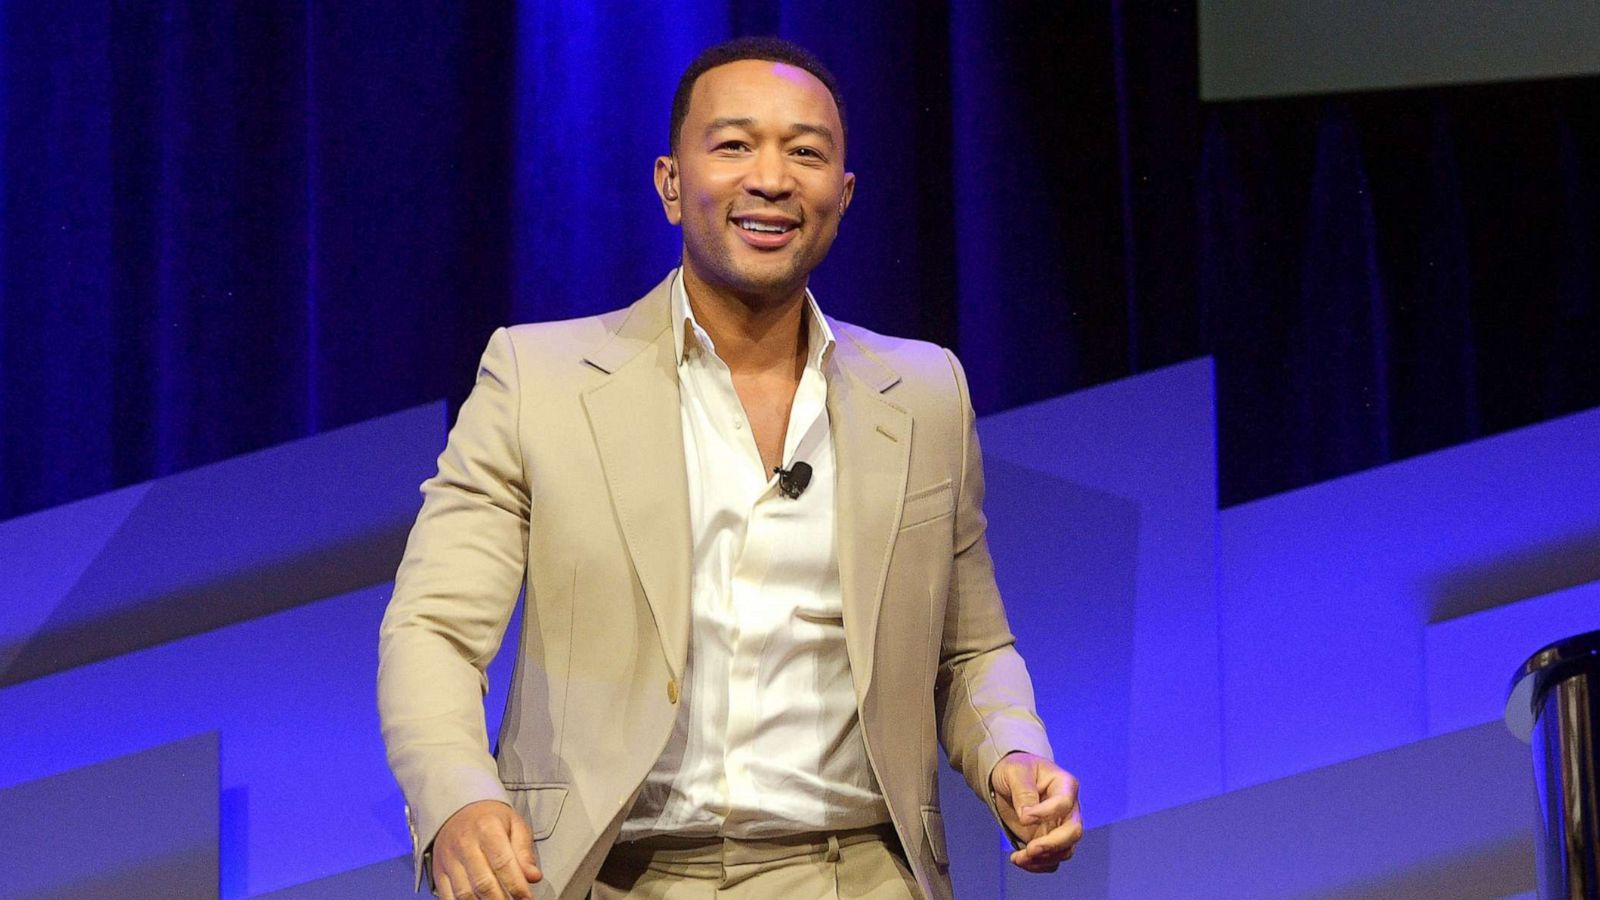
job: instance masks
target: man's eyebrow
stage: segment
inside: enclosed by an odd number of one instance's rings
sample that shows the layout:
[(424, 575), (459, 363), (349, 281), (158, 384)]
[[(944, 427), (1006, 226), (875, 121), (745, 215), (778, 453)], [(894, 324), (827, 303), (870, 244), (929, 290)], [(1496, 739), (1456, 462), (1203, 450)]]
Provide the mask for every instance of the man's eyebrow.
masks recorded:
[[(807, 134), (815, 136), (827, 142), (830, 147), (836, 146), (836, 140), (831, 129), (824, 125), (800, 122), (790, 127), (794, 134)], [(755, 125), (755, 120), (750, 117), (719, 117), (712, 120), (705, 129), (707, 135), (724, 128), (743, 128), (748, 129)]]
[(754, 119), (749, 117), (721, 117), (711, 120), (705, 130), (706, 134), (725, 128), (748, 128), (754, 125)]
[(800, 134), (808, 134), (813, 135), (827, 142), (830, 147), (837, 146), (832, 130), (823, 125), (808, 123), (796, 123), (793, 127), (793, 131)]

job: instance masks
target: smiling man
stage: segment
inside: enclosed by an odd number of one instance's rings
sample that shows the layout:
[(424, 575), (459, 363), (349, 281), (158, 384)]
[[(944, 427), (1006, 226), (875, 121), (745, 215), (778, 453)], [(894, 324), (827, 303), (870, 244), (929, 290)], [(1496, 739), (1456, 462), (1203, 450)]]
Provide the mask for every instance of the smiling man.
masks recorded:
[[(1074, 778), (1055, 764), (999, 598), (984, 537), (982, 469), (963, 372), (951, 353), (928, 343), (889, 338), (824, 317), (806, 283), (829, 250), (853, 196), (843, 101), (831, 74), (804, 50), (776, 39), (740, 39), (704, 51), (682, 75), (672, 109), (669, 154), (655, 161), (655, 183), (667, 220), (683, 229), (683, 264), (632, 306), (599, 317), (497, 330), (424, 496), (380, 634), (379, 705), (391, 764), (407, 798), (418, 869), (444, 898), (951, 898), (936, 772), (936, 739), (1013, 840), (1012, 864), (1033, 872), (1054, 871), (1083, 833)], [(520, 591), (526, 591), (516, 671), (496, 754), (491, 757), (481, 704), (486, 675)]]

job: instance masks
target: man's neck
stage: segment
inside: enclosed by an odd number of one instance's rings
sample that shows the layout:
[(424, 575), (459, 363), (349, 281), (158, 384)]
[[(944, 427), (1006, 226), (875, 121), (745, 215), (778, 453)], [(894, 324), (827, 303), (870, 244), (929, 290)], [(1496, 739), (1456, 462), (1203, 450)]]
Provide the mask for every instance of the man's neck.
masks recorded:
[(805, 285), (779, 299), (741, 297), (704, 282), (685, 266), (683, 274), (685, 292), (695, 319), (713, 341), (717, 355), (735, 374), (784, 371), (797, 375), (803, 368), (808, 345)]

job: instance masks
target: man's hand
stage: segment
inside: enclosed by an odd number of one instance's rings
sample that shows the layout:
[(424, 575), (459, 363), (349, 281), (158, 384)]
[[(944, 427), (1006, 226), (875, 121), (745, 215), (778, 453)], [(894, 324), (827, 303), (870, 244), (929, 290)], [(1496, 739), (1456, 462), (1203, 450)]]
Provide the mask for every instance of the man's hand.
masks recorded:
[(1013, 834), (1026, 841), (1026, 845), (1010, 855), (1011, 862), (1026, 871), (1038, 873), (1054, 872), (1062, 861), (1071, 858), (1076, 844), (1084, 833), (1078, 802), (1078, 782), (1072, 775), (1049, 760), (1029, 753), (1017, 751), (1004, 756), (991, 772), (990, 782), (1002, 822)]
[(433, 873), (438, 895), (445, 900), (532, 900), (531, 883), (542, 880), (530, 827), (509, 805), (497, 800), (484, 800), (468, 804), (445, 821), (433, 843)]

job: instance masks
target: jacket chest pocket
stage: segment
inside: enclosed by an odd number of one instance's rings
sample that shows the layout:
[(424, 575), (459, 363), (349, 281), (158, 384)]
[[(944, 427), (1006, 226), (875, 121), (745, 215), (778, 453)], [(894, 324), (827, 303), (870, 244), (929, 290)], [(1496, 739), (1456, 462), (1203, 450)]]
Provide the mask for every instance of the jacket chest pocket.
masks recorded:
[(903, 504), (899, 529), (904, 530), (945, 517), (954, 512), (954, 492), (951, 480), (947, 479), (939, 483), (907, 494)]

